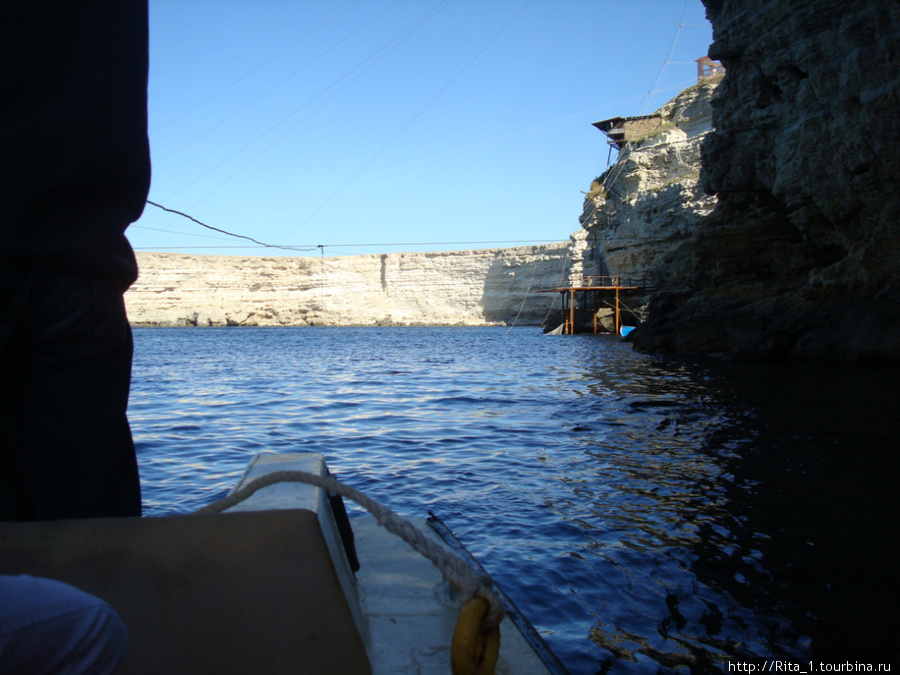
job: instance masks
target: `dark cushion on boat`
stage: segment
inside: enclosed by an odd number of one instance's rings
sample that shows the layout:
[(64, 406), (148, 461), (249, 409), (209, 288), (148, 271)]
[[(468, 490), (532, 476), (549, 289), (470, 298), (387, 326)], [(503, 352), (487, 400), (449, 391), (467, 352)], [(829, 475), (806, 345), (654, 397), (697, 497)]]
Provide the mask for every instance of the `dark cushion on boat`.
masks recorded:
[(129, 650), (119, 673), (219, 673), (370, 673), (367, 656), (331, 560), (315, 513), (303, 509), (206, 515), (0, 524), (0, 573), (41, 576), (62, 580), (104, 599), (119, 612), (129, 631)]

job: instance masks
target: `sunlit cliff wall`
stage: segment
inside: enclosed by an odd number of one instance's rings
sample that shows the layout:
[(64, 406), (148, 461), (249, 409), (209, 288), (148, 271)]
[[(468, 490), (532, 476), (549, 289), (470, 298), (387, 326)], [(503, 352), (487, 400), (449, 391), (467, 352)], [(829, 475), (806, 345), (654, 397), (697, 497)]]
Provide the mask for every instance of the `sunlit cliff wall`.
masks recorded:
[(536, 289), (557, 287), (571, 266), (570, 241), (540, 246), (431, 253), (399, 253), (322, 258), (209, 256), (165, 253), (138, 253), (140, 277), (125, 296), (131, 324), (147, 326), (302, 325), (443, 325), (542, 324), (556, 295), (535, 293)]
[(700, 156), (703, 139), (712, 131), (711, 98), (721, 78), (706, 79), (682, 92), (657, 111), (647, 132), (629, 142), (620, 152), (616, 163), (606, 174), (602, 185), (594, 183), (584, 202), (581, 223), (586, 233), (587, 248), (583, 255), (583, 273), (589, 275), (613, 275), (627, 277), (651, 277), (657, 284), (666, 271), (666, 257), (679, 245), (690, 238), (704, 217), (711, 213), (716, 203), (715, 197), (705, 194), (700, 183)]
[(713, 100), (713, 131), (703, 144), (701, 180), (705, 189), (719, 198), (713, 214), (703, 219), (667, 262), (667, 288), (653, 297), (649, 321), (632, 335), (639, 349), (720, 352), (741, 356), (869, 362), (900, 362), (900, 93), (900, 4), (876, 0), (841, 3), (831, 0), (704, 0), (715, 33), (709, 56), (722, 62), (728, 71)]

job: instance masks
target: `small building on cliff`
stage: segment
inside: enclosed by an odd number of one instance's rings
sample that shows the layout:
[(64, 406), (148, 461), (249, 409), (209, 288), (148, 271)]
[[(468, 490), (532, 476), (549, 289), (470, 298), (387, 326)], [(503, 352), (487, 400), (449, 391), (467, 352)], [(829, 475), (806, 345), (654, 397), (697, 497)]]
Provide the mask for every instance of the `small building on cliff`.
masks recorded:
[(698, 70), (697, 75), (697, 81), (699, 82), (706, 79), (725, 75), (725, 67), (720, 63), (711, 59), (709, 56), (703, 56), (696, 60)]
[(596, 122), (592, 125), (607, 135), (609, 144), (620, 150), (628, 143), (633, 142), (657, 131), (661, 126), (664, 119), (657, 113), (650, 115), (630, 117), (616, 117)]

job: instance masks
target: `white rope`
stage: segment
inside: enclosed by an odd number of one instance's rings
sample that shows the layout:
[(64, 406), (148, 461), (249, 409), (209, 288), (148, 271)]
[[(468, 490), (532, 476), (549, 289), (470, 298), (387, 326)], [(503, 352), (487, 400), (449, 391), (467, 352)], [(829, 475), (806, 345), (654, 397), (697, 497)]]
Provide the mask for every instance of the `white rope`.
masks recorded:
[(535, 257), (533, 263), (531, 275), (528, 286), (517, 314), (513, 322), (505, 334), (508, 334), (516, 324), (522, 312), (529, 295), (532, 285), (536, 269), (537, 256)]
[[(569, 247), (567, 255), (563, 262), (563, 266), (561, 270), (557, 287), (561, 284), (566, 273), (566, 267), (572, 257), (572, 247)], [(546, 314), (542, 323), (541, 326), (545, 325), (554, 307), (556, 298), (556, 293), (552, 298)]]
[(461, 606), (476, 596), (488, 602), (490, 609), (483, 622), (486, 629), (499, 626), (504, 614), (502, 602), (492, 589), (493, 583), (489, 576), (476, 574), (463, 560), (427, 537), (409, 521), (361, 492), (330, 477), (299, 471), (274, 471), (254, 480), (246, 486), (222, 499), (198, 510), (198, 514), (212, 514), (219, 513), (245, 500), (259, 490), (274, 484), (284, 482), (299, 482), (315, 486), (350, 499), (364, 508), (376, 517), (378, 524), (402, 539), (420, 554), (429, 559), (447, 580), (460, 591)]
[(642, 322), (646, 320), (646, 318), (648, 311), (644, 309), (633, 309), (628, 306), (620, 300), (620, 304), (624, 309), (626, 311), (632, 314)]

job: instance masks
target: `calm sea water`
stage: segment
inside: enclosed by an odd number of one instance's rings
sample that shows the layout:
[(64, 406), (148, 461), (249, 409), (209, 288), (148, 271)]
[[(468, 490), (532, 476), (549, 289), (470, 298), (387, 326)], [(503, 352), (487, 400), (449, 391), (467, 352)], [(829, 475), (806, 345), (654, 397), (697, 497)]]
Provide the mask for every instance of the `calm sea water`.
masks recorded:
[(898, 499), (897, 373), (803, 366), (753, 366), (639, 354), (611, 337), (543, 335), (535, 328), (244, 328), (240, 329), (137, 329), (130, 416), (139, 456), (147, 516), (189, 512), (226, 495), (255, 453), (320, 452), (340, 479), (407, 515), (439, 514), (507, 592), (573, 673), (727, 672), (727, 661), (753, 658), (885, 660), (897, 641)]

